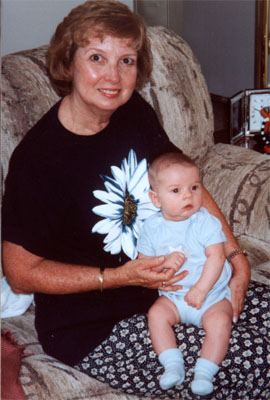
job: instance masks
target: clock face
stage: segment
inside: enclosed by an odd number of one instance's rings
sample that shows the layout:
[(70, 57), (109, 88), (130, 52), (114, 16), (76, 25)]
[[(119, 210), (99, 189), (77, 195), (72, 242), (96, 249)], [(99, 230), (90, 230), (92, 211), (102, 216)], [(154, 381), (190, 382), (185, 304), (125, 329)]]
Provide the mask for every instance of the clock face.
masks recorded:
[(262, 127), (262, 123), (265, 121), (269, 121), (270, 119), (270, 92), (265, 92), (267, 93), (256, 93), (250, 94), (249, 111), (249, 128), (250, 132), (257, 132), (261, 131)]

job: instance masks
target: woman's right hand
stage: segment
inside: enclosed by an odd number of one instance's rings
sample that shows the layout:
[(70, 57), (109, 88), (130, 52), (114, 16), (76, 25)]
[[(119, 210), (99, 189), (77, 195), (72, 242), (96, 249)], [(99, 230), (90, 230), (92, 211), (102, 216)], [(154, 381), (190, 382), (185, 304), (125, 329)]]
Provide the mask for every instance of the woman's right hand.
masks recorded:
[[(10, 242), (4, 241), (2, 247), (4, 271), (7, 279), (15, 293), (29, 293), (64, 294), (77, 293), (99, 289), (99, 274), (100, 268), (96, 266), (91, 267), (67, 264), (45, 259), (34, 254), (28, 251), (21, 246)], [(166, 271), (155, 271), (154, 268), (160, 266), (166, 258), (162, 257), (152, 257), (133, 260), (117, 268), (106, 268), (103, 275), (103, 289), (109, 289), (118, 288), (124, 286), (141, 286), (155, 289), (159, 288), (165, 291), (176, 290), (182, 286), (171, 286), (176, 282), (184, 278), (187, 273), (184, 271), (174, 277), (174, 270), (170, 269)]]
[[(175, 276), (175, 270), (171, 268), (166, 270), (158, 271), (160, 265), (161, 267), (165, 260), (164, 255), (159, 257), (152, 257), (140, 258), (128, 262), (122, 266), (118, 268), (119, 279), (119, 283), (121, 283), (121, 286), (142, 286), (147, 288), (156, 289), (161, 289), (164, 291), (175, 291), (183, 287), (180, 285), (173, 285), (177, 282), (183, 279), (187, 275), (188, 271), (183, 271)], [(106, 283), (106, 275), (104, 280)]]

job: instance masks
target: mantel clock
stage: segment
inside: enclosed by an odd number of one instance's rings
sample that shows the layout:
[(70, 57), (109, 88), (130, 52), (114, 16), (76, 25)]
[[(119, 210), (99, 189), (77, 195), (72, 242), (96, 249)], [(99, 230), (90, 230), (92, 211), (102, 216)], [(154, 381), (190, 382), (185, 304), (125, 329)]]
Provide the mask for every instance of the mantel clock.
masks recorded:
[(270, 89), (252, 89), (250, 90), (245, 90), (237, 94), (230, 99), (230, 142), (233, 144), (240, 144), (250, 148), (250, 139), (256, 136), (260, 136), (264, 143), (264, 149), (265, 153), (270, 154)]

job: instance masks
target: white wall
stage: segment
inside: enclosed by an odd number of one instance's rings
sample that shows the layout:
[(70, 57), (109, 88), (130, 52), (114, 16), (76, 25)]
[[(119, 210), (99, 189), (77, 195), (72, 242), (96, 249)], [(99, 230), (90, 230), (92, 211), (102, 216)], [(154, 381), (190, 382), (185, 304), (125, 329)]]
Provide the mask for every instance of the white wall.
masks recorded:
[[(2, 0), (2, 25), (2, 55), (26, 49), (32, 48), (49, 43), (50, 39), (54, 32), (56, 27), (69, 12), (74, 7), (84, 2), (84, 0)], [(133, 10), (133, 0), (121, 0), (126, 4)]]
[(134, 8), (137, 13), (143, 15), (145, 22), (150, 26), (155, 26), (159, 25), (164, 26), (172, 30), (178, 34), (178, 35), (183, 36), (183, 31), (184, 23), (183, 16), (184, 4), (184, 0), (134, 0)]
[(149, 25), (163, 25), (174, 31), (187, 41), (197, 57), (199, 61), (210, 92), (216, 94), (229, 97), (242, 90), (254, 87), (255, 63), (255, 8), (256, 0), (136, 0), (135, 4), (136, 10), (144, 16), (146, 21)]
[[(255, 23), (255, 0), (139, 0), (135, 1), (135, 9), (145, 15), (148, 23), (152, 25), (161, 24), (167, 25), (187, 41), (198, 58), (210, 92), (230, 97), (240, 90), (254, 87)], [(2, 55), (9, 53), (31, 48), (48, 43), (57, 25), (74, 6), (84, 2), (84, 0), (2, 0)], [(133, 10), (133, 0), (121, 0)]]
[(239, 91), (252, 88), (254, 87), (255, 66), (254, 62), (255, 54), (255, 0), (184, 0), (184, 32), (183, 37), (189, 44), (198, 58), (210, 92), (230, 97)]

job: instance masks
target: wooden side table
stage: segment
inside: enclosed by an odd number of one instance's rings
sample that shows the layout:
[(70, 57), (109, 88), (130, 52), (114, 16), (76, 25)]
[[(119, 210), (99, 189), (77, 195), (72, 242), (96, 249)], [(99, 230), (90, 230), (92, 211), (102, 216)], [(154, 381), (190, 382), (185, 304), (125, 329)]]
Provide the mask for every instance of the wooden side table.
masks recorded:
[(213, 108), (214, 120), (214, 137), (215, 143), (230, 143), (229, 133), (230, 111), (230, 101), (228, 97), (226, 97), (214, 94), (210, 94), (211, 99)]

